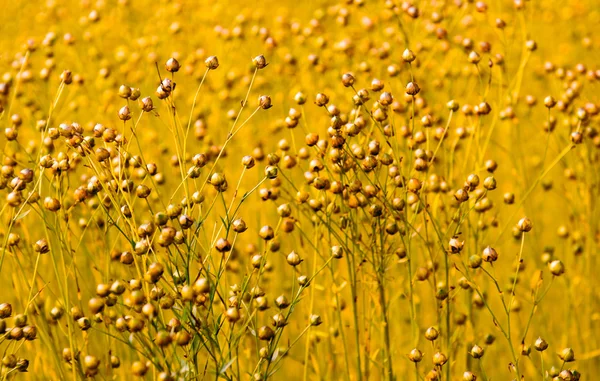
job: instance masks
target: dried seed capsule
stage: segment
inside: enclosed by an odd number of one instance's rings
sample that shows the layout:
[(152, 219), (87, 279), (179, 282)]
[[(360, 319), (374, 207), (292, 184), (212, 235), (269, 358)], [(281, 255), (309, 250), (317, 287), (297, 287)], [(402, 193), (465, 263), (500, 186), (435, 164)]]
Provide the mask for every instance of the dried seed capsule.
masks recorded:
[(257, 69), (261, 69), (265, 68), (268, 64), (264, 55), (259, 55), (255, 57), (252, 60), (253, 63)]
[(302, 261), (302, 260), (298, 254), (294, 251), (292, 251), (287, 255), (286, 259), (289, 265), (293, 266), (294, 267), (299, 265)]
[(548, 265), (550, 271), (554, 276), (558, 276), (562, 275), (565, 271), (565, 267), (563, 263), (559, 260), (555, 260), (551, 262)]
[(144, 97), (139, 101), (141, 109), (145, 112), (149, 112), (153, 110), (153, 102), (151, 98), (149, 97)]
[(412, 50), (408, 49), (405, 49), (402, 54), (402, 58), (404, 62), (410, 63), (414, 61), (416, 59), (416, 55), (415, 54)]
[(139, 88), (130, 88), (131, 93), (129, 97), (132, 101), (134, 101), (138, 100), (141, 95), (141, 92)]
[(272, 107), (272, 102), (270, 96), (266, 95), (260, 95), (258, 99), (258, 104), (260, 108), (264, 110), (268, 109)]
[(72, 72), (69, 70), (65, 70), (61, 73), (60, 78), (66, 85), (67, 85), (71, 84), (73, 80)]
[(179, 71), (180, 67), (181, 67), (178, 61), (174, 58), (169, 58), (165, 64), (165, 67), (168, 72), (174, 73), (178, 71)]
[(409, 358), (411, 362), (417, 363), (421, 361), (423, 357), (423, 353), (418, 349), (414, 348), (416, 349), (412, 349), (408, 355)]
[(450, 253), (455, 254), (459, 254), (462, 250), (464, 245), (464, 241), (459, 241), (458, 238), (454, 237), (450, 239), (449, 244), (449, 249)]
[(565, 362), (571, 362), (575, 361), (575, 357), (574, 352), (572, 348), (564, 348), (558, 355), (560, 359), (564, 361)]
[(490, 263), (495, 262), (498, 258), (498, 254), (495, 249), (489, 246), (483, 250), (482, 257), (483, 260)]
[(546, 350), (548, 347), (548, 343), (543, 339), (544, 338), (538, 337), (535, 342), (534, 344), (534, 348), (538, 351), (542, 352)]
[(433, 363), (438, 366), (443, 366), (447, 361), (447, 356), (444, 354), (440, 352), (438, 352), (433, 355)]
[(478, 359), (484, 356), (484, 349), (481, 347), (477, 345), (474, 345), (469, 352), (470, 355), (474, 358)]
[(527, 232), (531, 231), (533, 224), (531, 220), (529, 218), (525, 217), (521, 219), (520, 219), (517, 224), (519, 231), (523, 232)]
[(131, 95), (131, 89), (130, 87), (125, 85), (122, 85), (119, 87), (118, 94), (121, 98), (128, 99)]
[(409, 82), (406, 86), (405, 90), (406, 94), (413, 96), (417, 95), (420, 91), (420, 88), (416, 82)]
[(258, 329), (258, 333), (257, 334), (260, 340), (266, 341), (270, 341), (275, 335), (274, 331), (269, 327), (267, 326), (263, 326)]
[(439, 335), (439, 331), (434, 327), (430, 327), (426, 330), (425, 334), (425, 338), (430, 341), (433, 341), (437, 339)]
[(485, 179), (483, 184), (485, 189), (490, 190), (490, 191), (496, 189), (497, 185), (497, 183), (494, 177), (492, 176), (490, 176)]
[(318, 326), (322, 324), (322, 318), (318, 315), (313, 314), (312, 316), (311, 314), (309, 321), (310, 319), (310, 325), (313, 326)]
[(205, 64), (208, 69), (210, 70), (214, 70), (218, 68), (219, 64), (218, 58), (215, 56), (210, 56), (205, 60)]
[(471, 63), (475, 64), (479, 63), (481, 59), (480, 55), (476, 52), (475, 51), (471, 51), (468, 56), (468, 61)]
[(49, 252), (50, 250), (49, 245), (46, 239), (41, 239), (37, 241), (36, 242), (33, 247), (35, 252), (41, 254), (45, 254)]
[(329, 97), (326, 94), (320, 93), (319, 92), (316, 96), (315, 103), (317, 105), (320, 107), (326, 106), (329, 101)]
[(342, 75), (342, 83), (344, 87), (350, 87), (354, 85), (355, 80), (354, 76), (350, 73), (346, 73)]
[(118, 115), (119, 119), (126, 121), (131, 119), (131, 114), (130, 110), (128, 106), (124, 106), (119, 110)]

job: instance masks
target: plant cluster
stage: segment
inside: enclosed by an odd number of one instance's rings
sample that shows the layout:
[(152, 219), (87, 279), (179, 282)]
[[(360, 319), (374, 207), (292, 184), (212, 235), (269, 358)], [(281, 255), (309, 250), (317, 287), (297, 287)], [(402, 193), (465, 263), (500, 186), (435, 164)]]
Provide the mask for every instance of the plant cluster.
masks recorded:
[(184, 1), (56, 1), (40, 6), (9, 3), (2, 23), (7, 31), (0, 39), (1, 204), (0, 209), (0, 319), (1, 379), (122, 379), (128, 376), (151, 380), (332, 379), (355, 380), (574, 380), (600, 372), (600, 298), (595, 277), (600, 236), (600, 154), (599, 43), (592, 32), (600, 16), (593, 0), (558, 4), (518, 0), (442, 1), (348, 0), (301, 4), (282, 2), (190, 4)]

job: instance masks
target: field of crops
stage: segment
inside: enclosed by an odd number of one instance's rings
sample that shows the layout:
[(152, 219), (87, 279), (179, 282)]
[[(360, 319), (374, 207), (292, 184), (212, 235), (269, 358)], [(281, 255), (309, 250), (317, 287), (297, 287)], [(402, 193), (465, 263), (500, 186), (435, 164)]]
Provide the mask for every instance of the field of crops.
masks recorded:
[(390, 381), (595, 380), (600, 371), (600, 51), (598, 0), (306, 0), (171, 0), (0, 0), (0, 380), (297, 380)]

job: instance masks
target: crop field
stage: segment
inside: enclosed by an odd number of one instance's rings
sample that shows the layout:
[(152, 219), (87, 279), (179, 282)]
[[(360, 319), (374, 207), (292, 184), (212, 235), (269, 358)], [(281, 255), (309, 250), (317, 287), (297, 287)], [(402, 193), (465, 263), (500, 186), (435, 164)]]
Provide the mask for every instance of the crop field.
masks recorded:
[(0, 0), (0, 380), (165, 380), (520, 381), (599, 380), (600, 365), (600, 0), (254, 0)]

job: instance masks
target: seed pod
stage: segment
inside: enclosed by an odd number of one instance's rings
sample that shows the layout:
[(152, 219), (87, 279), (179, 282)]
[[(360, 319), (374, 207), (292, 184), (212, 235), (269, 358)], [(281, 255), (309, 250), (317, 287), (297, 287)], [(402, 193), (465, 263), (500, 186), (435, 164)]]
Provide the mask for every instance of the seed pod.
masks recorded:
[(322, 319), (319, 315), (313, 314), (311, 315), (310, 316), (310, 325), (313, 326), (318, 326), (322, 324)]
[(233, 230), (237, 233), (242, 233), (246, 231), (247, 229), (247, 227), (245, 221), (242, 219), (237, 219), (233, 221), (232, 226)]
[(527, 232), (531, 231), (533, 225), (531, 220), (529, 218), (525, 217), (518, 221), (517, 226), (520, 232)]
[(8, 303), (4, 303), (0, 304), (0, 319), (4, 319), (10, 317), (12, 313), (12, 305)]
[(260, 108), (264, 110), (268, 109), (272, 107), (271, 98), (270, 96), (266, 95), (260, 95), (258, 99), (258, 104)]
[(300, 275), (302, 276), (299, 276), (297, 280), (298, 280), (299, 285), (303, 287), (308, 287), (310, 283), (310, 282), (309, 278), (305, 275)]
[(27, 372), (27, 370), (29, 366), (29, 360), (22, 358), (21, 358), (17, 360), (16, 369), (20, 372)]
[(554, 276), (558, 276), (562, 275), (565, 271), (565, 267), (563, 263), (559, 260), (555, 260), (551, 262), (548, 265), (550, 271)]
[(553, 108), (555, 107), (557, 102), (556, 101), (552, 96), (546, 96), (544, 100), (544, 105), (549, 109)]
[(490, 191), (496, 189), (497, 184), (495, 178), (492, 176), (490, 176), (485, 179), (483, 184), (485, 189), (490, 190)]
[(119, 119), (126, 121), (131, 119), (131, 114), (130, 110), (128, 106), (124, 106), (119, 110), (118, 115)]
[(491, 263), (495, 262), (498, 258), (498, 254), (495, 249), (489, 246), (487, 246), (483, 251), (482, 255), (482, 259), (486, 262)]
[(440, 352), (436, 352), (433, 356), (433, 363), (438, 366), (442, 366), (447, 362), (447, 358), (446, 355)]
[(409, 49), (405, 49), (402, 54), (402, 58), (404, 62), (410, 63), (414, 61), (416, 58), (416, 56), (414, 52)]
[(434, 327), (430, 327), (426, 330), (425, 334), (425, 338), (430, 341), (433, 341), (437, 339), (439, 335), (439, 334), (438, 330)]
[(315, 103), (317, 106), (321, 107), (325, 106), (329, 102), (329, 98), (326, 94), (322, 93), (318, 93), (316, 96)]
[(462, 250), (464, 245), (464, 241), (459, 241), (458, 238), (454, 237), (450, 239), (449, 244), (449, 249), (450, 253), (455, 254), (459, 254)]
[(35, 242), (34, 247), (33, 247), (35, 252), (41, 254), (45, 254), (49, 252), (50, 250), (48, 242), (47, 243), (46, 239), (41, 239)]
[(263, 326), (258, 329), (258, 333), (257, 334), (259, 339), (265, 341), (270, 341), (275, 335), (274, 331), (269, 327), (267, 326)]
[(274, 232), (272, 228), (270, 226), (266, 225), (262, 227), (259, 232), (259, 236), (266, 241), (270, 240), (274, 238)]
[(228, 252), (230, 251), (232, 247), (230, 243), (227, 239), (223, 238), (219, 238), (216, 243), (215, 245), (215, 249), (221, 253)]
[(475, 51), (471, 51), (468, 56), (468, 61), (471, 63), (475, 64), (479, 63), (481, 59), (480, 55), (476, 52)]
[(269, 179), (273, 179), (277, 178), (278, 172), (278, 170), (276, 166), (267, 166), (265, 169), (265, 177)]
[(61, 73), (60, 78), (66, 85), (67, 85), (71, 84), (73, 80), (72, 72), (69, 70), (65, 70)]
[(406, 94), (410, 95), (414, 97), (416, 95), (420, 92), (420, 88), (417, 84), (416, 82), (409, 82), (406, 86), (405, 90)]
[(210, 56), (205, 60), (205, 64), (208, 69), (210, 70), (214, 70), (218, 68), (219, 64), (218, 58), (215, 56)]
[(131, 89), (130, 87), (125, 85), (122, 85), (119, 87), (118, 94), (121, 98), (128, 99), (131, 95)]
[(344, 87), (350, 87), (354, 85), (355, 80), (354, 76), (350, 73), (346, 73), (342, 75), (342, 83)]
[(468, 192), (461, 188), (455, 192), (454, 197), (459, 203), (462, 203), (468, 200), (469, 198)]
[(192, 338), (190, 334), (186, 331), (182, 330), (176, 333), (175, 340), (178, 346), (186, 346), (190, 342)]
[(574, 352), (572, 348), (565, 348), (559, 353), (558, 354), (559, 358), (565, 362), (571, 362), (575, 361), (575, 357)]
[(169, 72), (174, 73), (178, 71), (179, 71), (180, 67), (181, 67), (178, 61), (174, 58), (169, 58), (165, 64), (165, 69)]
[(286, 258), (288, 264), (294, 267), (299, 265), (302, 261), (302, 260), (298, 254), (294, 251), (293, 251), (289, 253)]
[(247, 155), (242, 158), (242, 165), (247, 169), (254, 167), (255, 163), (255, 159), (251, 156)]
[(141, 184), (136, 188), (136, 196), (139, 198), (145, 199), (146, 198), (150, 195), (151, 191), (151, 190), (148, 186)]
[(134, 101), (138, 100), (141, 95), (141, 92), (139, 88), (130, 88), (131, 93), (129, 97), (130, 100)]
[(138, 377), (142, 377), (147, 373), (148, 369), (148, 367), (146, 363), (142, 361), (135, 361), (132, 365), (131, 370), (133, 375)]
[(340, 246), (333, 246), (331, 250), (333, 258), (339, 259), (343, 257), (343, 253), (344, 251), (342, 247)]
[(548, 347), (548, 344), (543, 338), (539, 337), (535, 340), (534, 347), (537, 351), (541, 352), (545, 351)]
[(472, 357), (476, 359), (480, 359), (484, 354), (484, 349), (481, 347), (477, 345), (474, 345), (469, 352), (469, 353)]
[(210, 291), (210, 285), (207, 279), (205, 278), (198, 278), (195, 282), (193, 286), (193, 292), (197, 295), (207, 293)]
[(100, 360), (96, 357), (91, 355), (88, 355), (84, 357), (84, 361), (83, 364), (86, 369), (96, 369), (98, 368), (100, 364)]
[(301, 105), (305, 104), (307, 99), (306, 98), (305, 94), (301, 92), (299, 92), (295, 94), (294, 98), (295, 102), (299, 105)]
[(280, 313), (276, 313), (272, 318), (272, 325), (277, 328), (281, 328), (288, 324), (284, 315)]
[(215, 173), (211, 176), (210, 180), (210, 184), (216, 187), (222, 186), (226, 181), (225, 175), (220, 173)]
[(253, 63), (257, 69), (261, 69), (265, 68), (268, 64), (264, 55), (259, 55), (255, 57), (252, 60)]
[(475, 269), (480, 267), (482, 262), (482, 257), (477, 255), (471, 255), (469, 258), (469, 267)]
[(44, 200), (44, 207), (48, 210), (55, 212), (61, 209), (61, 204), (59, 200), (55, 198), (51, 197), (46, 197)]
[(423, 353), (418, 349), (414, 348), (416, 349), (412, 349), (408, 355), (410, 361), (417, 363), (421, 361), (423, 357)]
[(149, 97), (144, 97), (139, 101), (141, 109), (145, 112), (149, 112), (153, 110), (153, 102), (151, 98)]

